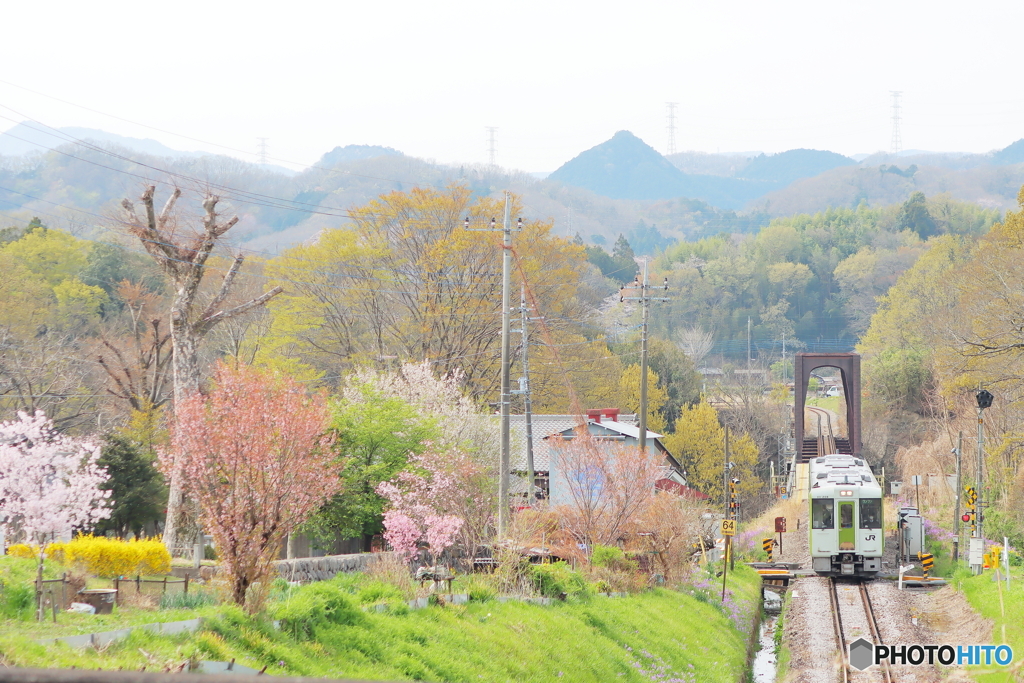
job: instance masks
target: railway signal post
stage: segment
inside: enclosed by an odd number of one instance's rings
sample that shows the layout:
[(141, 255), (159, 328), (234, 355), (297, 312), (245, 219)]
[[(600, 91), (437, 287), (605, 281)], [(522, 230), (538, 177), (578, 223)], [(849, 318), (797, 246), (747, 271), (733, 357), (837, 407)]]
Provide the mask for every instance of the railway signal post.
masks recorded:
[(955, 457), (955, 468), (954, 533), (952, 559), (954, 563), (958, 561), (961, 536), (961, 515), (960, 511), (962, 490), (962, 473), (961, 458), (963, 443), (963, 433), (961, 430), (958, 434), (957, 446), (952, 451)]
[[(981, 389), (976, 395), (978, 410), (977, 477), (977, 493), (982, 496), (982, 500), (976, 505), (975, 523), (976, 537), (983, 538), (983, 516), (979, 510), (985, 507), (983, 494), (984, 440), (984, 427), (983, 412), (992, 405), (994, 397), (988, 390)], [(978, 565), (975, 573), (981, 574), (981, 566)]]
[(782, 543), (783, 535), (786, 531), (786, 517), (783, 516), (775, 518), (775, 531), (778, 535), (778, 540), (780, 558), (783, 553), (783, 547)]

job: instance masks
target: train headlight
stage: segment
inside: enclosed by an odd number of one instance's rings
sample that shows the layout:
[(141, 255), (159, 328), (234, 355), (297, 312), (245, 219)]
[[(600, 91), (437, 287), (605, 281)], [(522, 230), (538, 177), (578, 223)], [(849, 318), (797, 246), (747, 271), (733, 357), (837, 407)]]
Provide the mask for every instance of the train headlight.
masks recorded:
[(845, 497), (852, 497), (853, 495), (853, 491), (851, 490), (841, 490), (839, 494), (840, 496)]

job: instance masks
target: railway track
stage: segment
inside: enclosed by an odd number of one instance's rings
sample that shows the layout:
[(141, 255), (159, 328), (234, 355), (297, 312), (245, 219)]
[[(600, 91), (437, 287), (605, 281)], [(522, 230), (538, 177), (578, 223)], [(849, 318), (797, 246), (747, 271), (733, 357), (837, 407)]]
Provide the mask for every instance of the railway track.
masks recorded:
[(861, 671), (850, 666), (848, 645), (859, 637), (867, 638), (877, 645), (883, 644), (867, 586), (864, 582), (846, 583), (839, 583), (833, 578), (829, 578), (829, 592), (836, 638), (842, 661), (841, 668), (841, 683), (858, 683), (862, 681), (880, 681), (884, 683), (895, 683), (895, 679), (887, 663)]
[(832, 424), (832, 420), (831, 413), (825, 409), (809, 406), (808, 411), (817, 417), (817, 430), (818, 432), (817, 443), (818, 457), (836, 453), (836, 439)]

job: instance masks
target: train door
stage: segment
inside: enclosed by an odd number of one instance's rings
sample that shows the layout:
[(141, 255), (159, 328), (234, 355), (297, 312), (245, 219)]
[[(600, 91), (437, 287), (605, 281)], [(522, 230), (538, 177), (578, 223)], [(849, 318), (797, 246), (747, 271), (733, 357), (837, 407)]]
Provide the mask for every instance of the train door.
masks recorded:
[(854, 521), (854, 501), (843, 501), (838, 504), (839, 510), (839, 528), (838, 532), (839, 540), (839, 551), (851, 551), (855, 549), (856, 533)]

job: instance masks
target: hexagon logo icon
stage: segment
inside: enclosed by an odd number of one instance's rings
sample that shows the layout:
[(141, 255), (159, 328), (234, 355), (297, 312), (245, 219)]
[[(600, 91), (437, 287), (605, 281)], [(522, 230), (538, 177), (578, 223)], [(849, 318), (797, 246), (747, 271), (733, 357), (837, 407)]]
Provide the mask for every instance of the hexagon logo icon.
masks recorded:
[(864, 670), (871, 666), (874, 662), (874, 644), (863, 638), (859, 638), (849, 644), (849, 661), (851, 666), (859, 670)]

